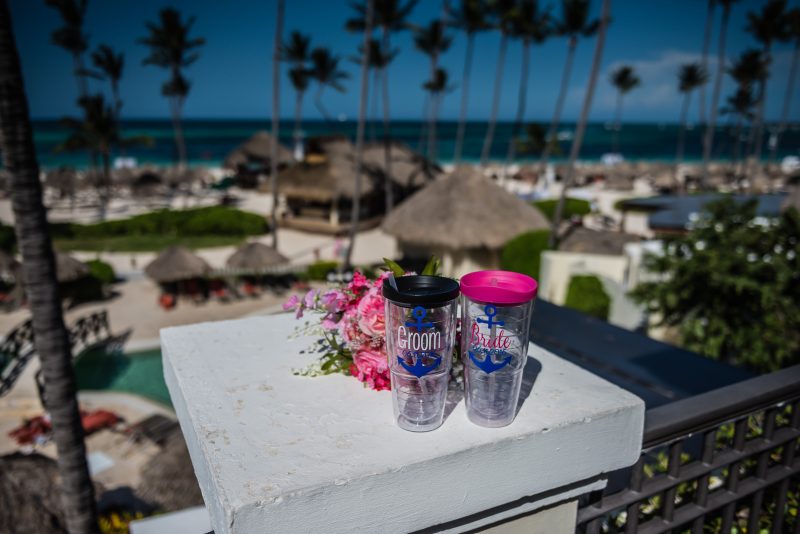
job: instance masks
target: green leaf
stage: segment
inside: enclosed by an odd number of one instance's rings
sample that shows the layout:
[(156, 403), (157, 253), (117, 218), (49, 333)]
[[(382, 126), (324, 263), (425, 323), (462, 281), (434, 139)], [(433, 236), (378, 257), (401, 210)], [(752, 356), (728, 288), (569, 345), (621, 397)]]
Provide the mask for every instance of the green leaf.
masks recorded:
[(440, 262), (436, 256), (431, 256), (431, 257), (425, 266), (420, 274), (423, 275), (438, 275), (440, 268)]
[(405, 271), (399, 264), (392, 260), (387, 258), (383, 258), (385, 265), (396, 277), (400, 277), (405, 275)]

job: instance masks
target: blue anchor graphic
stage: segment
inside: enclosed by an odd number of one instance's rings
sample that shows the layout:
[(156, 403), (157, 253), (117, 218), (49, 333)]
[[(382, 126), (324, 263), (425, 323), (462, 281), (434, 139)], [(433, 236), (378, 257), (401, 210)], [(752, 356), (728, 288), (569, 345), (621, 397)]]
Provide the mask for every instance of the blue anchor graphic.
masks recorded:
[(487, 325), (487, 327), (491, 328), (496, 325), (497, 326), (504, 326), (504, 321), (499, 320), (495, 321), (494, 318), (497, 314), (496, 306), (490, 304), (485, 306), (484, 311), (488, 319), (475, 319), (479, 323), (483, 323)]
[[(500, 350), (486, 350), (484, 353), (484, 359), (480, 360), (476, 357), (476, 353), (480, 353), (480, 350), (470, 350), (468, 351), (470, 359), (471, 359), (479, 369), (483, 370), (486, 374), (490, 374), (508, 365), (512, 359), (512, 355)], [(493, 362), (492, 354), (506, 355), (501, 362), (497, 363)]]
[[(410, 373), (418, 378), (420, 378), (431, 372), (437, 368), (443, 358), (436, 353), (431, 351), (405, 351), (404, 356), (412, 358), (415, 364), (411, 365), (406, 363), (403, 357), (399, 356), (397, 358), (399, 364)], [(434, 361), (431, 365), (425, 366), (424, 361), (425, 356), (434, 360)]]
[(412, 314), (416, 319), (416, 321), (407, 321), (405, 324), (406, 326), (415, 328), (419, 331), (423, 331), (421, 329), (433, 327), (433, 324), (430, 322), (423, 322), (423, 320), (427, 314), (427, 310), (421, 306), (417, 306), (413, 309)]

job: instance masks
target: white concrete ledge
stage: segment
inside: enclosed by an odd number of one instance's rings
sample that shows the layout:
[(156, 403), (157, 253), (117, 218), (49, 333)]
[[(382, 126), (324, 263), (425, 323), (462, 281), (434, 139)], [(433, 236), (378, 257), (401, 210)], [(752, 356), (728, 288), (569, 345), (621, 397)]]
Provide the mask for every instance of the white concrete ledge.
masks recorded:
[(264, 532), (406, 532), (437, 526), (454, 533), (555, 503), (604, 484), (603, 474), (633, 464), (639, 456), (645, 406), (639, 398), (531, 344), (523, 394), (529, 393), (512, 425), (499, 429), (485, 429), (468, 422), (460, 401), (440, 429), (421, 435), (400, 430), (393, 422), (390, 392), (375, 392), (342, 375), (315, 378), (295, 377), (291, 371), (313, 361), (314, 355), (300, 353), (311, 345), (313, 338), (287, 339), (298, 322), (289, 315), (192, 325), (161, 330), (165, 377), (216, 534)]

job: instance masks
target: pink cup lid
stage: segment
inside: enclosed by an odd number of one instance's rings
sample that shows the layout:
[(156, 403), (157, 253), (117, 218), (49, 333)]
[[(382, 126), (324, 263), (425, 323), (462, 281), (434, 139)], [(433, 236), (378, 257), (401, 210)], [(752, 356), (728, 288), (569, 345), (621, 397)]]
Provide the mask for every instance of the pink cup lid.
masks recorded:
[(538, 285), (536, 280), (526, 275), (514, 272), (497, 270), (487, 270), (469, 273), (461, 278), (461, 293), (472, 300), (495, 304), (510, 305), (522, 304), (534, 299), (537, 293)]

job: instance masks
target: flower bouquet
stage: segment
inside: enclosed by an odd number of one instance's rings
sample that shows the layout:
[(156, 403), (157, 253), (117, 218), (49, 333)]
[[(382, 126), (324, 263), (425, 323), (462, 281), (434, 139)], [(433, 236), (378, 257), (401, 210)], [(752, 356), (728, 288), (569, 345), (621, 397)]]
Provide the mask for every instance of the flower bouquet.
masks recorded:
[[(389, 368), (385, 340), (385, 309), (382, 288), (383, 281), (390, 276), (400, 277), (416, 273), (406, 271), (394, 261), (384, 259), (386, 265), (377, 277), (372, 280), (357, 270), (349, 282), (327, 289), (311, 289), (302, 297), (294, 295), (283, 305), (285, 310), (295, 312), (298, 320), (310, 312), (316, 318), (296, 330), (295, 335), (315, 335), (320, 337), (308, 351), (319, 354), (318, 361), (294, 373), (304, 376), (316, 376), (339, 373), (353, 376), (373, 390), (387, 390), (391, 389)], [(441, 265), (438, 259), (432, 257), (420, 274), (427, 275), (438, 275)]]

